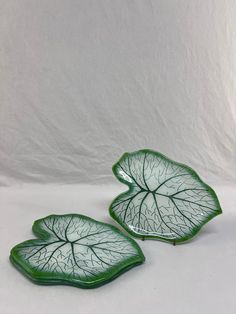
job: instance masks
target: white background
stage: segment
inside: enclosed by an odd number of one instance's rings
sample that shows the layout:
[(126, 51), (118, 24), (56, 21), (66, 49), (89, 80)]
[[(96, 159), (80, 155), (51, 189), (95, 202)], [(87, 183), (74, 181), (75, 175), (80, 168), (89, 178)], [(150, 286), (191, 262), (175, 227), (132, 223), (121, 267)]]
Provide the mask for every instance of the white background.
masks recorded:
[[(82, 0), (0, 0), (0, 194), (1, 198), (0, 251), (1, 274), (0, 287), (0, 310), (1, 314), (82, 313), (126, 313), (235, 314), (236, 262), (236, 98), (236, 0), (125, 0)], [(44, 287), (33, 285), (11, 266), (8, 260), (10, 248), (16, 243), (33, 237), (30, 229), (33, 221), (51, 213), (79, 212), (107, 222), (115, 224), (109, 217), (107, 209), (112, 199), (125, 188), (112, 176), (111, 167), (123, 152), (136, 150), (142, 148), (150, 148), (159, 151), (176, 160), (192, 166), (200, 176), (213, 186), (219, 196), (224, 213), (211, 221), (192, 242), (174, 247), (168, 244), (155, 241), (138, 242), (146, 257), (146, 263), (128, 272), (109, 284), (94, 290), (84, 290), (68, 287)]]
[(236, 39), (236, 0), (183, 0), (127, 1), (35, 0), (0, 0), (0, 73), (1, 77), (0, 92), (1, 127), (0, 150), (0, 185), (8, 185), (17, 182), (93, 183), (110, 182), (112, 177), (111, 167), (124, 151), (131, 151), (146, 147), (157, 150), (176, 160), (189, 164), (210, 180), (236, 180)]

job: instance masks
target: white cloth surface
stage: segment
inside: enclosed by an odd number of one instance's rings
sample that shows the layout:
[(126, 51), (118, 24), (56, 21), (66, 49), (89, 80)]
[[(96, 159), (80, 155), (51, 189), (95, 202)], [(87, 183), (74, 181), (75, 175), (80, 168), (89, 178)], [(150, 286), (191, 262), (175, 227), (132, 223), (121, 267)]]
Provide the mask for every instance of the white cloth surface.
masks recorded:
[(122, 313), (141, 314), (153, 313), (166, 314), (236, 314), (236, 269), (235, 265), (236, 257), (236, 187), (230, 186), (216, 186), (215, 189), (219, 197), (224, 213), (210, 221), (193, 240), (185, 244), (175, 246), (158, 241), (137, 241), (146, 256), (146, 262), (123, 274), (113, 281), (99, 288), (87, 290), (66, 286), (40, 286), (32, 283), (10, 264), (8, 258), (10, 249), (16, 244), (28, 239), (34, 238), (31, 229), (33, 221), (50, 214), (79, 213), (94, 217), (99, 220), (117, 225), (109, 216), (107, 208), (114, 197), (123, 190), (121, 185), (103, 185), (99, 186), (71, 185), (64, 186), (46, 185), (25, 185), (20, 187), (0, 188), (1, 212), (0, 239), (1, 243), (0, 256), (0, 314), (40, 314), (45, 313), (56, 314), (73, 313), (96, 314), (118, 314)]
[(145, 148), (155, 149), (175, 160), (188, 164), (211, 181), (229, 181), (236, 183), (236, 87), (235, 82), (236, 56), (236, 0), (173, 0), (123, 1), (91, 0), (87, 1), (67, 0), (0, 0), (0, 185), (10, 185), (17, 182), (72, 183), (111, 182), (111, 166), (124, 152)]

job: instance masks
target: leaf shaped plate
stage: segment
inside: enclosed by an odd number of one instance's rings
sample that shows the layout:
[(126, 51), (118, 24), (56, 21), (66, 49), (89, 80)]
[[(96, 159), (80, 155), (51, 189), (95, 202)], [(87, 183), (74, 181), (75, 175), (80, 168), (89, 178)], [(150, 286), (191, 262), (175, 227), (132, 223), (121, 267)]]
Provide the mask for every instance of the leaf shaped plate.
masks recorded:
[(119, 223), (131, 234), (136, 237), (143, 238), (156, 238), (174, 243), (188, 240), (194, 236), (206, 222), (222, 212), (219, 202), (215, 193), (209, 186), (202, 181), (194, 170), (187, 166), (176, 162), (155, 151), (145, 149), (130, 153), (125, 153), (113, 167), (113, 171), (118, 180), (128, 185), (129, 189), (128, 191), (119, 195), (111, 204), (109, 210), (111, 216)]
[(83, 215), (72, 214), (66, 215), (52, 215), (34, 222), (33, 227), (33, 232), (40, 239), (29, 240), (17, 245), (11, 250), (10, 259), (17, 268), (32, 280), (41, 284), (64, 284), (71, 285), (83, 288), (92, 288), (103, 284), (111, 280), (128, 269), (143, 262), (145, 259), (140, 247), (131, 239), (120, 232), (117, 228), (107, 224), (99, 222)]

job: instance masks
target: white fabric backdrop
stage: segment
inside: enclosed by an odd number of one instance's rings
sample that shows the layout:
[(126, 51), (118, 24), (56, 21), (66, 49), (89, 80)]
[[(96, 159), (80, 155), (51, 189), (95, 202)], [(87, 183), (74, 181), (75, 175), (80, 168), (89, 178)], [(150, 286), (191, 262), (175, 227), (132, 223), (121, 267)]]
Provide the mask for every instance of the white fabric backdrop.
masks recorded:
[[(0, 235), (0, 314), (78, 313), (95, 314), (119, 313), (142, 314), (157, 312), (161, 314), (236, 314), (235, 288), (236, 278), (236, 240), (235, 236), (236, 214), (235, 186), (236, 180), (236, 0), (106, 0), (0, 0), (0, 184), (1, 214)], [(107, 209), (112, 199), (127, 187), (118, 183), (112, 174), (111, 167), (124, 151), (133, 151), (142, 148), (150, 148), (158, 150), (176, 160), (192, 166), (217, 191), (224, 213), (207, 224), (195, 239), (185, 245), (172, 246), (158, 241), (137, 241), (146, 256), (145, 264), (127, 272), (108, 285), (90, 291), (61, 286), (43, 287), (32, 284), (11, 265), (8, 258), (10, 250), (15, 244), (33, 237), (31, 227), (33, 221), (50, 214), (80, 213), (118, 226), (109, 216)]]
[(146, 148), (158, 150), (174, 159), (188, 164), (196, 169), (202, 177), (211, 181), (236, 181), (236, 83), (236, 35), (236, 0), (174, 0), (134, 1), (20, 0), (0, 0), (0, 8), (0, 123), (1, 127), (0, 146), (0, 185), (8, 185), (18, 182), (92, 183), (109, 182), (112, 176), (111, 167), (123, 152)]

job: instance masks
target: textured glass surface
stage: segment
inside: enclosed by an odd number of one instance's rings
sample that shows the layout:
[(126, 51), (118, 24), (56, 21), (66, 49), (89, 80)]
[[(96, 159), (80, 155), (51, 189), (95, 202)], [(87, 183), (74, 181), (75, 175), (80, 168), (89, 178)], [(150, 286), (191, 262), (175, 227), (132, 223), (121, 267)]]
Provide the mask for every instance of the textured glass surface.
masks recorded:
[(109, 281), (127, 269), (143, 262), (144, 257), (140, 248), (133, 240), (124, 235), (115, 227), (94, 220), (85, 216), (73, 214), (61, 216), (52, 215), (34, 222), (33, 231), (40, 239), (29, 240), (17, 245), (12, 249), (10, 258), (13, 264), (33, 280), (42, 284), (68, 284), (83, 287), (94, 287)]
[(112, 203), (110, 207), (110, 215), (117, 221), (129, 232), (133, 235), (139, 237), (154, 237), (173, 242), (179, 242), (184, 241), (194, 236), (205, 223), (215, 216), (222, 212), (219, 202), (215, 193), (211, 188), (202, 181), (193, 169), (182, 164), (173, 161), (161, 154), (157, 152), (149, 150), (142, 150), (132, 153), (125, 153), (117, 163), (113, 167), (113, 172), (119, 180), (129, 186), (129, 190), (116, 198)]

